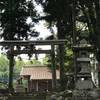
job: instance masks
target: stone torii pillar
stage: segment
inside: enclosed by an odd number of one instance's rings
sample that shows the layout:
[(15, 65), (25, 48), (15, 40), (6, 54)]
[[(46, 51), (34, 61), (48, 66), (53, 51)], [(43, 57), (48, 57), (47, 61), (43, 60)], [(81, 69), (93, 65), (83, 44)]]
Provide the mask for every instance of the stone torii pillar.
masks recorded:
[(55, 89), (57, 84), (56, 77), (56, 71), (55, 58), (55, 54), (54, 45), (51, 45), (51, 49), (52, 51), (51, 55), (52, 59), (51, 57), (52, 65), (51, 63), (52, 67), (52, 88)]
[(12, 53), (13, 51), (13, 46), (10, 46), (10, 49), (8, 57), (9, 55), (9, 81), (8, 85), (9, 91), (10, 93), (13, 89), (13, 73), (14, 61), (14, 54)]

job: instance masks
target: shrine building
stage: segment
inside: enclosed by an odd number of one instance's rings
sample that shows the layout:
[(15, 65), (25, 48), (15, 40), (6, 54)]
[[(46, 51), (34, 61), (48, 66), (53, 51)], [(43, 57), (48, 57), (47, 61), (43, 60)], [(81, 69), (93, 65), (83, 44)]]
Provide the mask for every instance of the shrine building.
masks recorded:
[[(20, 74), (24, 79), (25, 80), (29, 81), (28, 82), (28, 91), (36, 92), (36, 91), (40, 92), (43, 91), (41, 92), (46, 91), (47, 92), (52, 90), (52, 70), (46, 66), (23, 66), (21, 70)], [(60, 74), (59, 71), (56, 70), (56, 79), (59, 80), (60, 76), (59, 78)]]

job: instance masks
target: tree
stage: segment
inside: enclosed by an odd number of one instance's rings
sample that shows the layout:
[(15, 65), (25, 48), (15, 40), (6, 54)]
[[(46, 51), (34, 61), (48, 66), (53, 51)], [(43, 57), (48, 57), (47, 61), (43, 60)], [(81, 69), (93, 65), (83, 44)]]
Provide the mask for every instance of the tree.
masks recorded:
[[(98, 0), (93, 1), (93, 0), (92, 1), (90, 0), (86, 1), (82, 0), (78, 0), (77, 3), (77, 9), (76, 7), (78, 15), (77, 17), (77, 21), (83, 23), (85, 26), (85, 30), (87, 30), (87, 32), (89, 35), (89, 39), (90, 43), (94, 46), (94, 53), (99, 64), (100, 62), (100, 55), (99, 57), (100, 53), (100, 1)], [(100, 73), (98, 70), (99, 85), (100, 88), (100, 80), (99, 75), (100, 77)]]
[(8, 80), (9, 70), (8, 72), (9, 66), (8, 68), (9, 63), (8, 59), (7, 59), (2, 55), (0, 55), (0, 80), (6, 82), (7, 84)]
[(98, 56), (100, 53), (100, 33), (99, 35), (100, 31), (100, 5), (99, 0), (93, 1), (90, 0), (88, 1), (79, 0), (80, 8), (80, 9), (83, 14), (79, 17), (81, 22), (86, 23), (88, 28), (89, 34), (89, 36), (91, 44), (95, 46), (95, 51), (96, 57), (99, 63), (100, 61), (100, 57)]
[(36, 0), (36, 2), (40, 3), (43, 8), (44, 15), (40, 16), (39, 20), (46, 20), (44, 21), (48, 22), (48, 28), (52, 29), (51, 30), (51, 33), (52, 31), (53, 33), (52, 28), (54, 25), (57, 27), (57, 32), (58, 36), (57, 34), (58, 39), (65, 39), (67, 35), (73, 35), (71, 34), (72, 30), (71, 32), (72, 28), (72, 12), (68, 10), (70, 9), (71, 11), (72, 7), (71, 6), (72, 2), (69, 0), (61, 1), (63, 0), (54, 0), (48, 1), (50, 0), (45, 0), (45, 2), (40, 0)]
[[(36, 9), (35, 11), (33, 1), (29, 0), (16, 0), (18, 1), (14, 0), (1, 0), (0, 3), (0, 29), (2, 30), (2, 34), (1, 32), (0, 36), (4, 38), (4, 40), (29, 40), (30, 38), (35, 37), (39, 35), (39, 33), (38, 33), (34, 30), (34, 26), (35, 22), (37, 22), (36, 16), (37, 18), (38, 16), (36, 14)], [(12, 88), (13, 87), (12, 82), (13, 84), (13, 57), (14, 55), (10, 53), (10, 55), (8, 50), (9, 61), (10, 59), (9, 68), (9, 88)], [(26, 23), (26, 22), (28, 18), (30, 18), (32, 22), (29, 24)], [(23, 49), (19, 46), (16, 46), (16, 47), (18, 50)], [(6, 49), (9, 49), (9, 46), (7, 46)], [(24, 47), (27, 48), (29, 47)]]
[(16, 60), (15, 58), (14, 71), (14, 79), (16, 79), (16, 80), (20, 77), (20, 73), (21, 69), (25, 64), (25, 63), (22, 59), (18, 59)]
[(27, 65), (36, 66), (41, 66), (42, 65), (41, 62), (35, 59), (33, 59), (28, 61), (24, 64), (27, 66)]
[[(42, 5), (44, 13), (45, 13), (44, 16), (41, 16), (40, 20), (45, 20), (49, 23), (48, 26), (51, 30), (51, 33), (52, 31), (53, 33), (52, 28), (54, 25), (57, 27), (57, 35), (58, 39), (65, 39), (68, 35), (72, 36), (71, 32), (72, 30), (72, 12), (70, 10), (72, 9), (71, 4), (73, 3), (69, 0), (63, 0), (65, 1), (59, 0), (47, 0), (43, 1), (39, 0), (38, 1), (36, 0), (36, 2), (40, 3)], [(63, 60), (64, 62), (63, 58), (64, 60), (63, 54), (64, 56), (63, 52), (64, 50), (63, 46), (60, 45), (59, 48), (59, 52), (60, 58), (59, 56), (60, 67), (61, 65), (60, 70), (60, 75), (62, 76), (64, 73), (64, 64)]]
[(43, 64), (44, 65), (50, 68), (51, 68), (52, 64), (51, 66), (51, 56), (48, 54), (47, 53), (45, 57), (44, 57), (42, 62)]
[(72, 2), (69, 0), (61, 1), (63, 0), (54, 0), (48, 1), (50, 0), (45, 0), (45, 2), (40, 0), (36, 0), (37, 3), (40, 3), (43, 8), (44, 15), (43, 15), (38, 19), (42, 20), (46, 20), (44, 21), (48, 22), (48, 28), (49, 28), (51, 29), (51, 33), (52, 31), (53, 33), (52, 28), (54, 25), (57, 27), (57, 34), (59, 35), (57, 35), (59, 39), (64, 39), (66, 37), (66, 33), (68, 35), (70, 34), (71, 36), (72, 22), (72, 13), (73, 12), (69, 11), (69, 8), (71, 11), (72, 7), (71, 6)]
[[(37, 14), (36, 16), (36, 9), (35, 11), (33, 1), (27, 0), (28, 1), (24, 0), (1, 0), (0, 3), (0, 26), (2, 31), (1, 36), (2, 38), (3, 36), (5, 40), (19, 40), (24, 39), (22, 38), (28, 39), (33, 36), (37, 36), (40, 35), (36, 32), (35, 31), (33, 28), (34, 26), (34, 22), (38, 21), (36, 19)], [(29, 24), (26, 23), (28, 17), (29, 18), (30, 18), (32, 22)]]

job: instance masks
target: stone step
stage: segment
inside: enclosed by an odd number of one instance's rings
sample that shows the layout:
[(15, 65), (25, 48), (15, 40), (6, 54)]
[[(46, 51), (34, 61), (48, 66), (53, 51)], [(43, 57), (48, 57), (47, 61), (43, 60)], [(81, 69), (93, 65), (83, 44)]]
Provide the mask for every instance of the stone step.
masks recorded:
[(37, 95), (32, 96), (34, 95), (17, 95), (9, 96), (7, 100), (46, 100), (46, 94), (35, 94)]
[(43, 96), (42, 98), (42, 96), (38, 97), (33, 97), (35, 96), (29, 97), (25, 96), (21, 97), (23, 96), (19, 96), (17, 97), (9, 97), (8, 100), (46, 100), (46, 97)]

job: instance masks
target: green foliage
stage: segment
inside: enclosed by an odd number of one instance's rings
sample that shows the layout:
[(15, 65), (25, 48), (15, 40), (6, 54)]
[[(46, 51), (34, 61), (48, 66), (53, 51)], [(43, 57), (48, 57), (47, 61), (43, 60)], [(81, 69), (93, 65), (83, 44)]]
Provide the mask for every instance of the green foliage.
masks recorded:
[(14, 72), (14, 79), (18, 79), (16, 78), (20, 77), (20, 73), (21, 69), (25, 64), (25, 62), (21, 59), (16, 59), (18, 60), (15, 59)]
[(74, 59), (73, 54), (73, 50), (72, 52), (71, 48), (66, 47), (65, 52), (66, 50), (65, 61), (65, 68), (66, 72), (72, 73), (74, 70), (74, 68), (73, 63), (74, 63), (73, 60), (74, 62), (73, 57)]
[[(43, 20), (43, 19), (47, 22), (49, 23), (47, 24), (49, 29), (51, 29), (51, 33), (52, 31), (52, 27), (55, 26), (57, 27), (57, 39), (66, 39), (69, 41), (66, 41), (70, 44), (66, 44), (66, 47), (64, 47), (69, 49), (69, 51), (65, 51), (65, 55), (64, 56), (65, 60), (65, 64), (64, 64), (66, 69), (67, 69), (68, 72), (69, 68), (71, 72), (72, 62), (73, 58), (71, 52), (72, 54), (71, 50), (71, 46), (72, 30), (73, 30), (72, 27), (72, 1), (68, 0), (63, 0), (65, 1), (59, 0), (54, 0), (48, 1), (50, 0), (45, 0), (45, 2), (40, 0), (36, 1), (38, 0), (35, 1), (39, 3), (42, 5), (44, 13), (45, 13), (43, 17), (42, 15), (40, 19)], [(55, 53), (56, 59), (55, 58), (56, 62), (56, 68), (59, 69), (59, 53), (60, 55), (62, 51), (63, 52), (61, 48), (60, 50), (57, 46), (56, 49), (56, 55)], [(45, 64), (50, 67), (51, 67), (51, 58), (52, 57), (48, 56), (44, 59)]]
[(31, 60), (30, 60), (25, 63), (25, 65), (29, 65), (38, 66), (42, 65), (41, 62), (35, 59)]
[(0, 83), (0, 89), (6, 89), (7, 87), (7, 85), (3, 83)]
[[(76, 4), (77, 10), (77, 19), (78, 23), (81, 23), (86, 27), (82, 28), (86, 31), (87, 30), (88, 35), (89, 33), (89, 41), (93, 46), (94, 44), (95, 49), (94, 47), (94, 51), (96, 55), (98, 61), (99, 63), (100, 59), (98, 56), (100, 51), (100, 41), (99, 37), (100, 39), (100, 33), (99, 35), (100, 31), (100, 11), (99, 7), (100, 5), (99, 0), (94, 1), (88, 0), (90, 1), (78, 0)], [(81, 34), (81, 31), (80, 32)]]
[(72, 14), (71, 10), (72, 10), (71, 4), (72, 4), (71, 0), (62, 0), (64, 1), (60, 0), (54, 0), (48, 1), (50, 0), (45, 0), (45, 2), (40, 0), (34, 0), (38, 3), (41, 4), (42, 8), (43, 7), (44, 16), (43, 14), (40, 19), (42, 20), (46, 20), (44, 21), (48, 22), (48, 27), (51, 31), (51, 33), (55, 33), (52, 31), (52, 27), (55, 26), (57, 27), (57, 31), (58, 35), (57, 35), (59, 39), (61, 38), (65, 39), (63, 38), (66, 38), (67, 35), (72, 35)]
[(59, 81), (60, 85), (60, 88), (59, 86), (60, 91), (64, 91), (66, 89), (68, 80), (66, 76), (64, 74)]
[(8, 59), (7, 59), (2, 55), (0, 55), (0, 80), (6, 82), (8, 81), (9, 69), (8, 71), (9, 67), (9, 63)]
[[(34, 22), (36, 22), (36, 9), (35, 11), (33, 1), (27, 0), (29, 1), (25, 0), (1, 0), (0, 3), (0, 25), (2, 32), (1, 37), (4, 37), (5, 40), (13, 40), (26, 38), (27, 40), (31, 35), (31, 37), (34, 36), (38, 36), (39, 34), (32, 29), (34, 26)], [(29, 24), (26, 23), (26, 22), (28, 17), (31, 17), (29, 18), (33, 21)]]
[(50, 69), (51, 67), (51, 56), (47, 54), (43, 59), (42, 63), (44, 64), (42, 65), (45, 65), (49, 67)]
[(28, 83), (27, 80), (22, 80), (23, 85), (27, 88), (28, 87)]
[[(20, 72), (22, 67), (25, 65), (39, 66), (41, 66), (42, 65), (40, 61), (38, 61), (35, 59), (34, 59), (30, 61), (25, 62), (21, 59), (17, 59), (15, 58), (14, 68), (13, 77), (13, 83), (14, 87), (16, 87), (17, 81), (17, 80), (20, 76)], [(9, 60), (2, 55), (0, 55), (0, 81), (2, 81), (6, 83), (8, 83), (9, 75)], [(25, 81), (23, 81), (24, 85), (27, 86), (27, 82)]]

